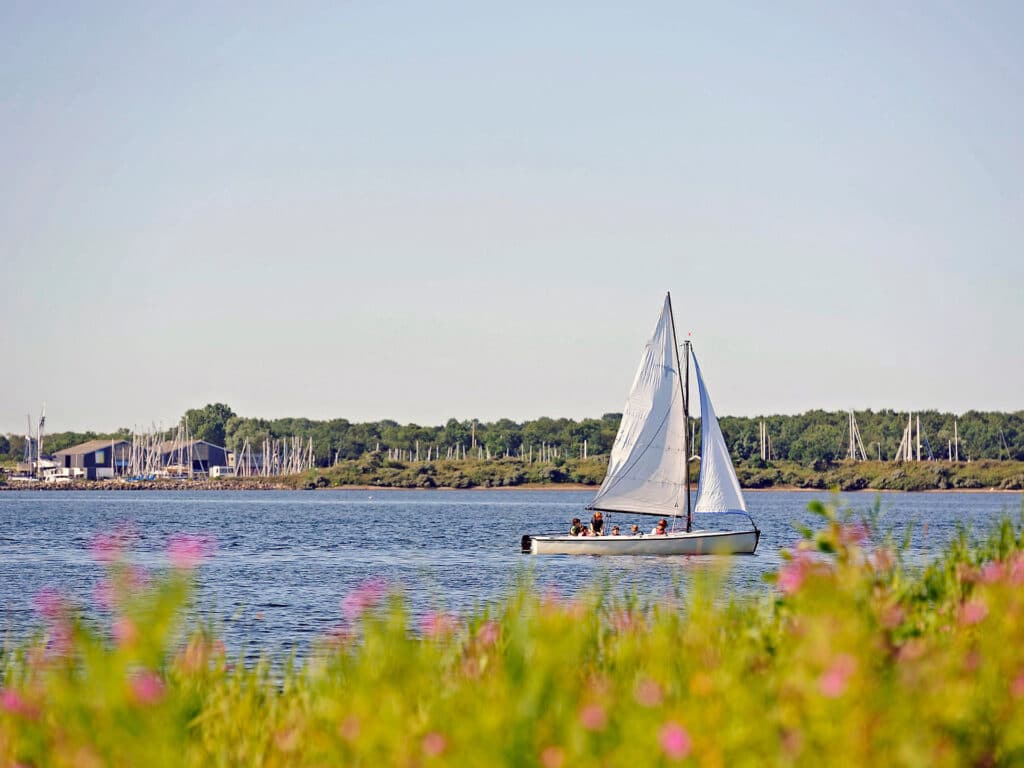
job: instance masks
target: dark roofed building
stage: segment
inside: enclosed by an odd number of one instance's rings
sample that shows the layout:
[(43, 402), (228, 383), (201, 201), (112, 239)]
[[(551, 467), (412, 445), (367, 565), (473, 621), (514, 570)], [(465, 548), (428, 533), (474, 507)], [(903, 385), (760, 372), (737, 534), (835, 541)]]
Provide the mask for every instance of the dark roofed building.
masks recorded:
[(166, 441), (160, 444), (161, 463), (162, 467), (181, 466), (186, 468), (191, 457), (192, 472), (208, 473), (211, 466), (227, 466), (227, 452), (224, 448), (203, 440), (194, 440), (183, 443), (172, 441)]
[(94, 480), (113, 477), (114, 475), (123, 473), (128, 463), (131, 446), (126, 440), (106, 440), (100, 439), (90, 441), (55, 452), (54, 459), (58, 468), (79, 468), (84, 470), (86, 478)]

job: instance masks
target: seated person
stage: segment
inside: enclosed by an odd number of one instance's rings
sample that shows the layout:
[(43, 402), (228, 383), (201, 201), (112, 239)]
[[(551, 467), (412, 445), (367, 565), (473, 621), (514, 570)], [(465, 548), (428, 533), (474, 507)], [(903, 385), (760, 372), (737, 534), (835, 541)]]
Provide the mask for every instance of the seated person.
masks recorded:
[(574, 536), (579, 536), (583, 531), (580, 519), (578, 518), (573, 518), (571, 524), (569, 531), (569, 535)]
[(641, 536), (642, 534), (637, 524), (632, 524), (630, 531), (631, 535), (636, 536)]
[(667, 520), (662, 517), (652, 531), (652, 535), (667, 535)]
[(611, 530), (611, 535), (614, 536), (618, 536), (620, 535), (620, 531), (619, 526), (615, 525), (614, 524)]
[(603, 527), (604, 523), (601, 511), (595, 511), (590, 522), (589, 528), (592, 535), (599, 536), (603, 535)]

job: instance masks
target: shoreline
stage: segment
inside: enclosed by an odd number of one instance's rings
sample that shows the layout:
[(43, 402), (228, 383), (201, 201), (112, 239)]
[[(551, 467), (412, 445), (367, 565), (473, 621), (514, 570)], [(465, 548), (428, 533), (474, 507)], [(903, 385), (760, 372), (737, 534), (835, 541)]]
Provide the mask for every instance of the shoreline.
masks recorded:
[[(0, 493), (11, 491), (36, 491), (40, 492), (61, 491), (87, 492), (110, 491), (124, 492), (143, 491), (196, 491), (213, 492), (236, 491), (254, 492), (271, 491), (433, 491), (442, 492), (465, 491), (525, 491), (596, 492), (600, 486), (580, 483), (527, 483), (503, 486), (474, 486), (466, 488), (457, 488), (449, 486), (421, 487), (387, 486), (363, 484), (302, 488), (284, 482), (219, 480), (190, 481), (176, 480), (161, 482), (130, 483), (118, 481), (89, 481), (67, 484), (25, 483), (0, 485)], [(992, 493), (1023, 495), (1024, 490), (990, 487), (986, 488), (925, 488), (913, 490), (883, 489), (867, 488), (839, 491), (843, 493), (870, 494), (937, 493), (958, 493), (969, 494)], [(744, 493), (794, 492), (805, 493), (833, 493), (833, 488), (813, 488), (785, 485), (741, 489)]]

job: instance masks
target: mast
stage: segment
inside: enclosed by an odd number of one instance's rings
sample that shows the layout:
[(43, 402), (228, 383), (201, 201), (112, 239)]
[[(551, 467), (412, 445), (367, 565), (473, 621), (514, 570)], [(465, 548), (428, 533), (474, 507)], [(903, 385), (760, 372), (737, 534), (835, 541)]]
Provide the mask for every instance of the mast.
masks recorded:
[(688, 383), (689, 373), (689, 341), (684, 342), (686, 348), (685, 355), (685, 363), (680, 360), (678, 343), (670, 292), (668, 292), (667, 296), (674, 349), (679, 377), (684, 419), (683, 439), (684, 443), (684, 480), (686, 507), (686, 531), (690, 532), (692, 528), (691, 487), (689, 468), (690, 446), (686, 427), (689, 423), (688, 398), (689, 387)]

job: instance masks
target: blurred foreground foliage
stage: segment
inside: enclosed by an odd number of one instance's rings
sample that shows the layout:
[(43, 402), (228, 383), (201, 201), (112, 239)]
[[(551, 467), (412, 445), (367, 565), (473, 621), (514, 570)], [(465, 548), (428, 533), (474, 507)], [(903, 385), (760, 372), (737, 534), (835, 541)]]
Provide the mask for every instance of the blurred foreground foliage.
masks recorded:
[(120, 557), (110, 557), (109, 576), (99, 597), (110, 623), (97, 627), (52, 593), (37, 601), (46, 622), (46, 636), (26, 647), (4, 650), (0, 694), (0, 766), (154, 766), (440, 766), (857, 765), (955, 766), (1024, 764), (1024, 540), (1021, 525), (1005, 520), (979, 540), (964, 530), (930, 565), (914, 568), (904, 561), (905, 548), (864, 520), (815, 503), (823, 523), (789, 552), (766, 595), (732, 598), (721, 591), (722, 559), (691, 560), (697, 579), (685, 594), (678, 586), (657, 600), (617, 594), (607, 585), (577, 599), (539, 593), (528, 579), (500, 604), (460, 617), (437, 611), (416, 622), (401, 595), (379, 580), (364, 584), (343, 599), (337, 631), (320, 641), (304, 663), (233, 660), (208, 626), (183, 633), (180, 618), (189, 603), (193, 574), (187, 562), (157, 577), (136, 574)]

